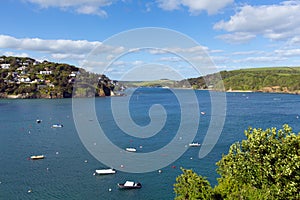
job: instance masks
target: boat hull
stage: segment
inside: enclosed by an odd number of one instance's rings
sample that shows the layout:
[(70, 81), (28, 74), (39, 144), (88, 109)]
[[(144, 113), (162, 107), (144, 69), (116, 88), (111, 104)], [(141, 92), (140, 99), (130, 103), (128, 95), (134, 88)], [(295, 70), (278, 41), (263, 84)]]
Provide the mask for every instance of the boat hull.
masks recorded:
[(121, 189), (139, 189), (143, 186), (139, 183), (134, 184), (136, 185), (130, 186), (126, 186), (123, 184), (118, 184), (118, 187)]
[(202, 145), (198, 143), (197, 143), (191, 143), (190, 142), (189, 147), (198, 147)]
[(111, 169), (102, 169), (98, 170), (95, 170), (95, 173), (93, 174), (98, 175), (105, 175), (114, 174), (117, 172), (115, 170)]
[(46, 157), (43, 155), (38, 155), (36, 156), (31, 156), (30, 159), (33, 160), (43, 159)]
[(128, 152), (135, 152), (138, 151), (134, 148), (126, 148), (125, 150)]

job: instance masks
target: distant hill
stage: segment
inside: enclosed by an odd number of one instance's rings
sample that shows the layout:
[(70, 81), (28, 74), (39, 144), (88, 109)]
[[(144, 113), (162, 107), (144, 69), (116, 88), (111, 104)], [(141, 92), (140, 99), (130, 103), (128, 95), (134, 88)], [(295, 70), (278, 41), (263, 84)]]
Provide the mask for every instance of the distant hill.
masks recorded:
[(168, 87), (172, 88), (177, 87), (179, 86), (179, 82), (177, 81), (166, 79), (160, 79), (162, 80), (146, 81), (121, 81), (119, 82), (123, 84), (127, 87)]
[(41, 62), (31, 58), (26, 57), (0, 56), (0, 98), (66, 98), (72, 96), (74, 81), (80, 73), (80, 75), (88, 78), (89, 82), (94, 84), (94, 87), (97, 93), (91, 94), (91, 87), (85, 87), (84, 82), (78, 83), (83, 86), (76, 95), (81, 96), (93, 95), (100, 96), (109, 96), (111, 92), (115, 88), (116, 82), (111, 80), (104, 75), (94, 74), (69, 64), (49, 62), (45, 60)]
[[(291, 93), (300, 94), (300, 67), (271, 67), (269, 68), (258, 68), (244, 69), (229, 71), (221, 71), (220, 74), (226, 91), (249, 91), (266, 92)], [(217, 79), (214, 81), (215, 74), (211, 74), (203, 77), (187, 79), (194, 89), (209, 89), (204, 80), (209, 80), (208, 82), (214, 85), (214, 88), (218, 88), (220, 85), (220, 80)]]

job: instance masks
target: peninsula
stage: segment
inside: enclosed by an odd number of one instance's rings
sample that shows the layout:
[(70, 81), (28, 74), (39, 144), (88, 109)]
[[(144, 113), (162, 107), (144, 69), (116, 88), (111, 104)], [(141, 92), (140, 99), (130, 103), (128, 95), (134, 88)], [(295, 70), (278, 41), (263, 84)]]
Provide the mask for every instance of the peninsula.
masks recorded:
[[(31, 58), (26, 57), (0, 56), (0, 98), (67, 98), (72, 97), (73, 87), (75, 80), (79, 73), (84, 73), (84, 75), (88, 77), (90, 81), (94, 81), (95, 85), (95, 96), (108, 96), (112, 95), (114, 89), (118, 83), (115, 81), (111, 80), (103, 74), (97, 74), (88, 72), (83, 69), (67, 64), (50, 62), (45, 60), (41, 62)], [(89, 88), (81, 88), (81, 89), (77, 96), (86, 96)]]

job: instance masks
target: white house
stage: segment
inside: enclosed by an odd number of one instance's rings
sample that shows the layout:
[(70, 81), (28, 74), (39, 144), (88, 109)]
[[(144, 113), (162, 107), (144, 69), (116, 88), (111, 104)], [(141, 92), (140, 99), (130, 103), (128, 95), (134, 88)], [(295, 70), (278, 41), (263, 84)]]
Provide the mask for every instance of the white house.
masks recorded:
[(16, 69), (19, 71), (22, 71), (26, 69), (28, 67), (24, 66), (22, 66)]
[(28, 76), (27, 78), (22, 78), (21, 77), (20, 82), (24, 83), (25, 81), (26, 83), (31, 82), (31, 80)]
[(76, 74), (74, 73), (72, 73), (68, 76), (71, 77), (76, 77)]
[(9, 69), (10, 68), (10, 64), (1, 64), (1, 68), (4, 69)]
[(40, 71), (39, 73), (43, 75), (48, 75), (52, 74), (52, 71)]

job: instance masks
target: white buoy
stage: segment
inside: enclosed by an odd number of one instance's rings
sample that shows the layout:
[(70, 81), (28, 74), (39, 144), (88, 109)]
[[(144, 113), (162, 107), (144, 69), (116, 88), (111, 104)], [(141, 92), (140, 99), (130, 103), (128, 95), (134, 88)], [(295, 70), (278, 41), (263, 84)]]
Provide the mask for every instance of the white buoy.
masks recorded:
[(162, 173), (162, 170), (158, 170), (158, 173)]
[(113, 190), (110, 188), (107, 190), (110, 192)]
[(33, 191), (30, 189), (26, 192), (31, 193)]
[(88, 163), (88, 160), (83, 161), (86, 163)]

